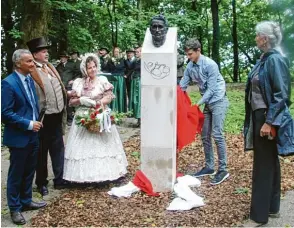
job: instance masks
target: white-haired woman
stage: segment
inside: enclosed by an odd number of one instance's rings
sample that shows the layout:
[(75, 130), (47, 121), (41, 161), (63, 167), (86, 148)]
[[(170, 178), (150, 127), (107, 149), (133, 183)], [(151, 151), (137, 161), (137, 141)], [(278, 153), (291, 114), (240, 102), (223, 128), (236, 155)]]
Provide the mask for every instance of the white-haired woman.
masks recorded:
[(262, 52), (261, 58), (253, 68), (249, 74), (246, 88), (245, 105), (246, 114), (244, 127), (245, 145), (245, 150), (254, 150), (252, 181), (252, 192), (250, 214), (250, 219), (244, 226), (253, 227), (260, 226), (267, 223), (269, 217), (278, 217), (280, 206), (280, 191), (281, 177), (279, 159), (278, 155), (284, 155), (294, 150), (293, 121), (289, 112), (291, 87), (290, 81), (289, 62), (282, 53), (280, 47), (282, 36), (280, 28), (276, 23), (269, 21), (264, 21), (257, 24), (256, 29), (256, 42), (257, 46)]
[[(127, 161), (121, 140), (120, 139), (119, 134), (115, 126), (113, 124), (110, 132), (98, 134), (92, 133), (83, 127), (72, 124), (67, 141), (65, 152), (64, 175), (64, 179), (74, 182), (99, 182), (115, 180), (123, 176), (127, 173)], [(102, 76), (98, 77), (97, 74), (100, 69), (100, 65), (98, 57), (94, 54), (86, 54), (83, 58), (81, 64), (81, 71), (84, 77), (76, 79), (73, 84), (72, 91), (69, 95), (71, 96), (70, 105), (77, 106), (76, 115), (89, 107), (94, 107), (98, 104), (106, 106), (111, 102), (114, 97), (112, 92), (113, 86), (108, 82), (107, 78)]]

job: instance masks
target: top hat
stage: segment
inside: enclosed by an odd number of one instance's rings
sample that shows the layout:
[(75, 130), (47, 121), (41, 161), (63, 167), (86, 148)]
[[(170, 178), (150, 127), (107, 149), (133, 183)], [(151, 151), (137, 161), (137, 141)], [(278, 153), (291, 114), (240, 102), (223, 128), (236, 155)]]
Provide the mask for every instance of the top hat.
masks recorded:
[(40, 38), (35, 38), (31, 40), (26, 43), (28, 47), (31, 52), (36, 52), (43, 49), (47, 49), (51, 46), (49, 45), (48, 45), (44, 37), (38, 37)]
[(108, 53), (109, 53), (109, 49), (105, 47), (102, 47), (97, 50), (101, 51), (99, 50), (104, 50)]
[(67, 52), (63, 51), (59, 54), (59, 57), (65, 57), (69, 58), (69, 54), (68, 56)]

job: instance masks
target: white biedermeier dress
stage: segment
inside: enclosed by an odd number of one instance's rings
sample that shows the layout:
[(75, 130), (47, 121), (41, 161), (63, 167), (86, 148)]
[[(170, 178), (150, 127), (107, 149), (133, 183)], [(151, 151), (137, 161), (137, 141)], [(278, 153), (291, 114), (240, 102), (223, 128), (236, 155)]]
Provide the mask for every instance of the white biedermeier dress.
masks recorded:
[[(115, 180), (123, 176), (127, 173), (127, 167), (128, 163), (126, 157), (120, 137), (115, 125), (112, 125), (111, 132), (93, 133), (89, 132), (86, 128), (76, 125), (74, 120), (69, 133), (65, 149), (64, 178), (66, 180), (76, 182), (100, 182), (110, 180)], [(91, 89), (85, 88), (85, 79), (77, 78), (73, 84), (73, 90), (75, 90), (79, 96), (87, 96), (96, 101), (102, 99), (103, 96), (113, 96), (112, 92), (113, 86), (108, 82), (107, 78), (102, 76), (96, 79)], [(81, 106), (76, 108), (76, 114), (82, 111), (85, 107)]]

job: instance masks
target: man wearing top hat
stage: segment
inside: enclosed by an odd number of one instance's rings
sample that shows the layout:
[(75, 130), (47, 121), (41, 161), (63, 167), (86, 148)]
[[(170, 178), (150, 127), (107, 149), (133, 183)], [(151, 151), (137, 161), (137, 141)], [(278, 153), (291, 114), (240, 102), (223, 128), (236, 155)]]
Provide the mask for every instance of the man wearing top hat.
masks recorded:
[(126, 78), (126, 86), (128, 99), (130, 99), (130, 95), (131, 75), (133, 71), (133, 65), (135, 61), (135, 56), (134, 58), (135, 53), (135, 50), (133, 49), (128, 49), (126, 52), (127, 57), (126, 58), (124, 62), (125, 66), (125, 73), (124, 77)]
[(66, 114), (66, 104), (67, 102), (66, 91), (59, 74), (52, 64), (48, 62), (49, 55), (48, 54), (48, 50), (49, 46), (44, 38), (44, 37), (33, 39), (27, 42), (27, 46), (33, 55), (34, 59), (35, 67), (31, 74), (32, 78), (34, 79), (39, 103), (40, 109), (45, 109), (45, 113), (43, 121), (43, 127), (40, 132), (39, 136), (40, 138), (40, 142), (37, 167), (36, 172), (36, 184), (40, 193), (43, 195), (48, 195), (47, 183), (48, 171), (47, 166), (48, 150), (51, 158), (54, 176), (54, 188), (59, 189), (65, 187), (67, 183), (63, 180), (64, 148), (63, 135), (65, 131), (67, 115)]
[[(56, 67), (56, 68), (67, 91), (70, 91), (72, 88), (73, 81), (74, 81), (76, 76), (75, 73), (75, 64), (74, 62), (69, 60), (69, 56), (66, 52), (62, 52), (59, 56), (60, 58), (60, 62)], [(73, 118), (73, 108), (68, 106), (68, 100), (67, 102), (67, 124), (70, 126), (72, 124)]]
[(99, 49), (98, 55), (100, 58), (101, 71), (104, 73), (112, 73), (112, 72), (114, 69), (114, 64), (111, 59), (109, 55), (109, 49), (105, 47), (103, 47)]

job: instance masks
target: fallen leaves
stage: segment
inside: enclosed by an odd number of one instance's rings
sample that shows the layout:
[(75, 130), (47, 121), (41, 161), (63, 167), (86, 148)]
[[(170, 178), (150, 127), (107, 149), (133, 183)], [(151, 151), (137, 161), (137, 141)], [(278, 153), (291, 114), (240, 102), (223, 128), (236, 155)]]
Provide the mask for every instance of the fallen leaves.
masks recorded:
[[(251, 189), (252, 157), (252, 152), (243, 152), (243, 140), (241, 135), (227, 135), (228, 165), (228, 170), (230, 173), (230, 178), (218, 186), (210, 186), (210, 176), (201, 179), (202, 185), (198, 188), (193, 188), (193, 191), (204, 198), (206, 205), (202, 207), (183, 212), (171, 212), (166, 210), (166, 208), (174, 197), (174, 193), (160, 193), (160, 197), (148, 197), (144, 193), (140, 192), (133, 194), (131, 198), (115, 198), (108, 195), (107, 192), (111, 187), (123, 185), (132, 180), (136, 171), (140, 168), (140, 142), (138, 136), (132, 138), (124, 144), (129, 164), (128, 173), (124, 180), (103, 185), (96, 185), (90, 188), (78, 189), (70, 189), (54, 201), (46, 208), (41, 210), (36, 217), (32, 218), (32, 226), (38, 227), (57, 226), (74, 227), (97, 226), (101, 227), (112, 226), (124, 226), (135, 227), (142, 226), (157, 227), (162, 226), (166, 227), (185, 226), (232, 226), (238, 224), (248, 216), (249, 212)], [(204, 154), (200, 139), (197, 139), (194, 143), (184, 149), (179, 155), (179, 172), (186, 174), (194, 173), (204, 165)], [(281, 163), (282, 179), (281, 188), (283, 192), (294, 187), (293, 179), (294, 173), (294, 157), (281, 158)], [(217, 156), (215, 160), (217, 168)]]

